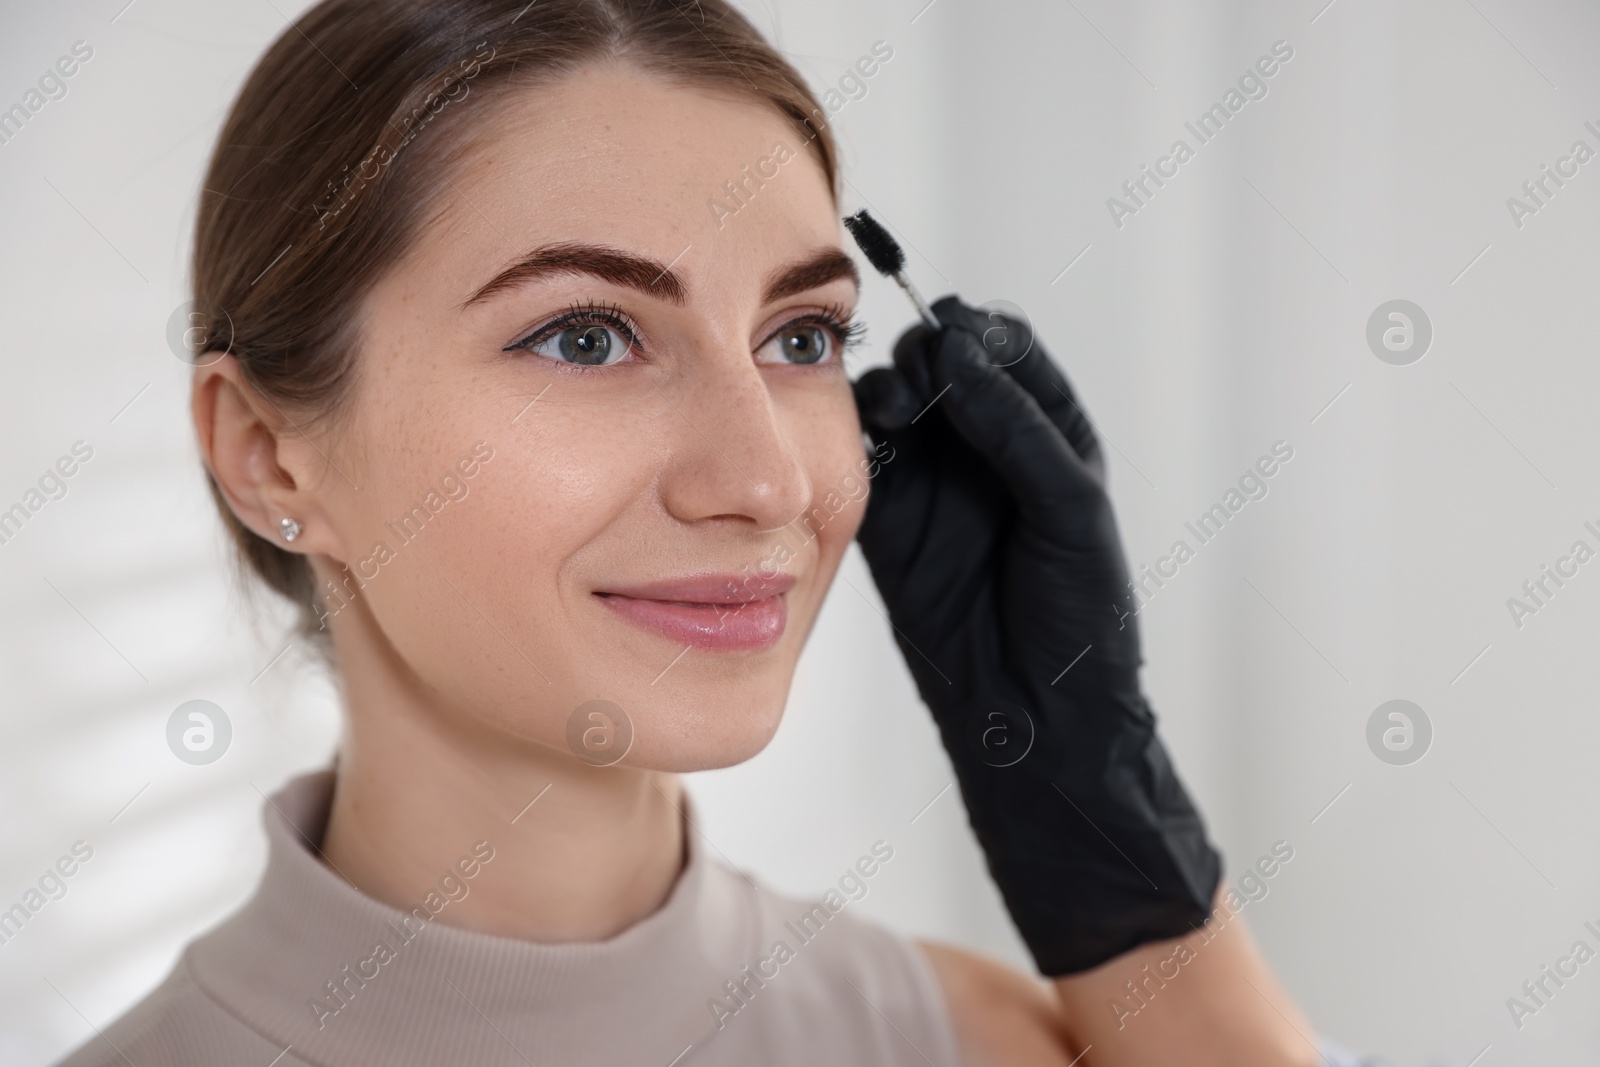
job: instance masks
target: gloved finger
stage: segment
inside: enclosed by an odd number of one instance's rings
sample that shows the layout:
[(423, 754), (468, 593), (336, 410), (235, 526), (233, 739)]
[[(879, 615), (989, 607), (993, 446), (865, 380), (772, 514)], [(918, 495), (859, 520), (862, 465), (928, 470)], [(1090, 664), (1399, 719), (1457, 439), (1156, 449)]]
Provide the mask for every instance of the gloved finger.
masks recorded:
[(1014, 364), (1035, 346), (1035, 338), (1030, 324), (998, 311), (968, 305), (955, 294), (949, 294), (938, 299), (930, 308), (943, 324), (965, 329), (979, 338), (983, 346), (989, 363), (1002, 369)]
[(892, 367), (879, 367), (868, 371), (851, 384), (862, 426), (876, 437), (881, 437), (884, 433), (900, 430), (908, 426), (925, 404), (917, 395), (902, 373)]
[(943, 323), (972, 332), (983, 345), (987, 362), (1005, 370), (1031, 395), (1048, 417), (1062, 432), (1076, 453), (1104, 483), (1104, 456), (1095, 430), (1066, 377), (1055, 362), (1037, 341), (1030, 325), (1000, 314), (972, 308), (951, 294), (935, 302), (930, 308)]
[(981, 343), (964, 329), (943, 330), (928, 362), (933, 383), (942, 391), (939, 402), (948, 421), (1007, 486), (1024, 519), (1043, 532), (1076, 544), (1110, 535), (1109, 511), (1098, 477), (1068, 443), (1064, 434), (1046, 415), (1036, 400), (1014, 378), (985, 361)]

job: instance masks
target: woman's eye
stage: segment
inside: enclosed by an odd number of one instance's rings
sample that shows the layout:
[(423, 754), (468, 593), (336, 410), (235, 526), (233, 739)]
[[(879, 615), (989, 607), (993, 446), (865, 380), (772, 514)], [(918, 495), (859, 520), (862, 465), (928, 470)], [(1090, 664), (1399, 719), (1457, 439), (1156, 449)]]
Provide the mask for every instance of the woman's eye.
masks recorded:
[(586, 366), (602, 366), (619, 362), (628, 352), (631, 344), (613, 328), (598, 324), (582, 324), (564, 328), (539, 341), (522, 345), (528, 351), (557, 361)]
[(764, 345), (762, 354), (769, 354), (773, 358), (762, 361), (798, 364), (813, 364), (825, 361), (833, 353), (834, 339), (827, 329), (814, 325), (799, 325), (785, 328)]

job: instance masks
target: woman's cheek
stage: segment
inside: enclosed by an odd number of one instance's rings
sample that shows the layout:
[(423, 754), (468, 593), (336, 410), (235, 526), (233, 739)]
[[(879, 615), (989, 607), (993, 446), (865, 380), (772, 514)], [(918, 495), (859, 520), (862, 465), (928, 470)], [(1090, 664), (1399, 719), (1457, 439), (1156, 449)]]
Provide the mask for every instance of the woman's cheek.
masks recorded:
[(660, 460), (648, 426), (634, 419), (624, 431), (614, 419), (577, 418), (552, 418), (536, 432), (514, 441), (496, 456), (501, 465), (489, 472), (492, 480), (483, 487), (476, 550), (509, 562), (538, 559), (549, 571), (539, 576), (553, 581), (557, 565), (602, 535), (649, 485)]
[(841, 557), (864, 517), (866, 502), (870, 492), (869, 466), (862, 442), (859, 422), (848, 385), (841, 380), (836, 387), (808, 397), (793, 425), (796, 445), (802, 455), (810, 457), (807, 464), (812, 487), (812, 500), (805, 522), (816, 534), (823, 563), (831, 567)]

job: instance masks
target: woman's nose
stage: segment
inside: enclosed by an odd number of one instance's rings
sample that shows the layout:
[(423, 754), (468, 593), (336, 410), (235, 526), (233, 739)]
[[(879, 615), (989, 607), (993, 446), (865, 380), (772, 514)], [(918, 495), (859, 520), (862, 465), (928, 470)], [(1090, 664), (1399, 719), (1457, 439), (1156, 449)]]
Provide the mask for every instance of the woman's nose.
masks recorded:
[(751, 523), (759, 530), (775, 529), (792, 521), (811, 503), (812, 487), (794, 431), (776, 402), (761, 371), (748, 353), (730, 353), (728, 358), (698, 361), (694, 371), (660, 384), (659, 389), (678, 425), (671, 454), (663, 467), (660, 489), (666, 508), (683, 523), (713, 519), (736, 519)]

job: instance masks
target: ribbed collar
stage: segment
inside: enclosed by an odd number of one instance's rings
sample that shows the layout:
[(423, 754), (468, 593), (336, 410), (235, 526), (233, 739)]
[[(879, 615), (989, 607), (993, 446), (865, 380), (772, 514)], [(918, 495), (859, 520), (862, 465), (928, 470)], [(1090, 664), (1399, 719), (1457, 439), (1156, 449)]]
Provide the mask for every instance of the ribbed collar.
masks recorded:
[[(236, 1018), (301, 1060), (324, 1067), (371, 1064), (400, 1067), (464, 1064), (487, 1067), (585, 1063), (669, 1064), (688, 1044), (701, 1042), (712, 1028), (705, 998), (754, 957), (758, 911), (750, 886), (729, 868), (706, 857), (694, 831), (685, 826), (687, 864), (662, 907), (610, 940), (552, 945), (499, 937), (413, 917), (360, 893), (316, 858), (333, 797), (331, 771), (297, 778), (263, 807), (270, 860), (256, 895), (237, 914), (190, 946), (184, 957), (194, 982)], [(326, 983), (344, 988), (342, 1006)]]

